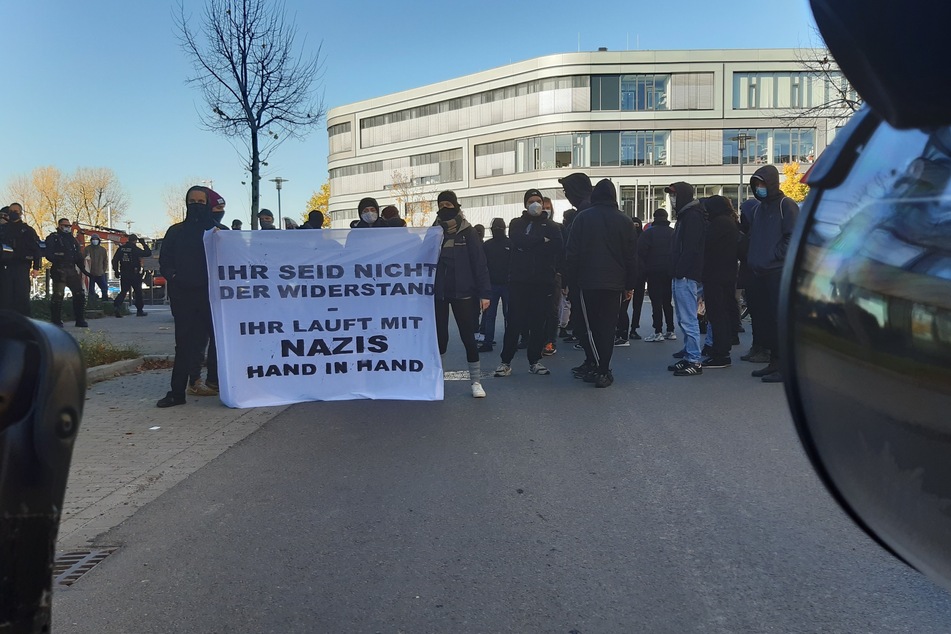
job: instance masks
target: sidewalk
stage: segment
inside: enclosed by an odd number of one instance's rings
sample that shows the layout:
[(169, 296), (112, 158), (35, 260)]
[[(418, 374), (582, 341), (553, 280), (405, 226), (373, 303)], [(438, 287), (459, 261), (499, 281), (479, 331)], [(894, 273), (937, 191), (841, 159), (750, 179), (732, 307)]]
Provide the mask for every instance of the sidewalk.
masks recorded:
[[(95, 537), (119, 524), (145, 505), (255, 431), (285, 408), (229, 409), (215, 397), (189, 397), (186, 405), (163, 409), (154, 405), (169, 390), (170, 370), (154, 370), (134, 373), (88, 386), (83, 418), (74, 449), (59, 536), (57, 550), (72, 550), (110, 544), (96, 544)], [(148, 306), (146, 317), (105, 318), (90, 320), (88, 332), (67, 325), (66, 330), (79, 339), (100, 334), (117, 345), (134, 345), (146, 355), (170, 355), (174, 354), (174, 329), (171, 314), (167, 306)]]

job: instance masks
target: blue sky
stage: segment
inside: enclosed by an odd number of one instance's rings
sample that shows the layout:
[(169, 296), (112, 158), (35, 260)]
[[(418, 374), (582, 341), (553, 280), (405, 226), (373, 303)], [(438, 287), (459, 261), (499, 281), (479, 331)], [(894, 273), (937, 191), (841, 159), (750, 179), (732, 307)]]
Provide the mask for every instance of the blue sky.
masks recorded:
[[(78, 167), (109, 167), (115, 171), (131, 202), (127, 218), (135, 231), (161, 236), (167, 224), (162, 192), (191, 178), (211, 180), (228, 202), (228, 218), (241, 217), (247, 222), (249, 192), (243, 159), (227, 139), (199, 128), (198, 111), (204, 106), (197, 91), (184, 82), (193, 70), (177, 42), (173, 18), (177, 2), (165, 0), (2, 0), (0, 10), (5, 43), (0, 75), (0, 193), (12, 177), (49, 164), (69, 173)], [(322, 43), (324, 104), (329, 108), (535, 57), (578, 50), (623, 49), (793, 48), (817, 45), (807, 0), (706, 2), (698, 0), (603, 0), (533, 3), (487, 1), (478, 4), (437, 2), (325, 2), (286, 0), (287, 13), (295, 17), (301, 41), (310, 52)], [(281, 201), (285, 215), (300, 216), (310, 195), (326, 181), (327, 136), (324, 124), (303, 141), (290, 140), (277, 148), (261, 178), (286, 177)], [(261, 205), (277, 210), (277, 197), (273, 183), (263, 181)], [(204, 2), (185, 0), (185, 8), (196, 21)]]

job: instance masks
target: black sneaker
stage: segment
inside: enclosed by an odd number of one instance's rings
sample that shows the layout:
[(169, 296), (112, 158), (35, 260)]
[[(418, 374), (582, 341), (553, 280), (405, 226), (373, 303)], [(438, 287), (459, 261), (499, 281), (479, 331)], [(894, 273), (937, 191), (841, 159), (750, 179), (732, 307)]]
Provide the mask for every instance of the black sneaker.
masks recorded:
[(777, 371), (761, 377), (761, 381), (765, 383), (783, 383), (783, 377), (780, 371)]
[(569, 335), (563, 339), (566, 343), (574, 343), (580, 341), (577, 337), (573, 335)]
[(185, 397), (180, 399), (175, 397), (169, 392), (165, 397), (159, 400), (156, 404), (157, 407), (162, 408), (166, 408), (184, 404), (186, 403)]
[(711, 356), (713, 351), (711, 346), (706, 344), (702, 348), (701, 352), (701, 356)]
[(636, 330), (632, 330), (630, 333), (630, 337), (628, 337), (632, 340), (641, 340), (642, 338), (637, 332)]
[(477, 351), (480, 353), (485, 353), (492, 352), (494, 348), (490, 345), (483, 344), (478, 346)]
[(559, 332), (558, 337), (564, 339), (570, 336), (566, 328), (559, 328)]
[(681, 359), (681, 360), (672, 365), (667, 367), (668, 371), (677, 372), (675, 371), (681, 370), (692, 364), (685, 359)]
[(80, 321), (75, 322), (75, 327), (80, 328), (88, 328), (88, 324), (89, 323), (84, 320), (80, 320)]
[(672, 354), (672, 358), (682, 359), (684, 358), (686, 353), (684, 349), (681, 349), (681, 350)]
[(585, 360), (581, 365), (571, 368), (571, 370), (575, 378), (582, 378), (596, 367), (592, 364)]
[(600, 375), (597, 367), (594, 367), (582, 377), (585, 383), (596, 383)]
[(594, 382), (596, 388), (606, 388), (612, 385), (614, 381), (613, 375), (610, 371), (604, 374), (598, 374)]
[(732, 363), (731, 359), (728, 355), (724, 357), (710, 357), (704, 360), (701, 365), (705, 369), (718, 369), (731, 367)]
[(703, 371), (703, 367), (699, 364), (687, 363), (685, 367), (674, 371), (673, 376), (690, 376), (701, 375)]
[(143, 310), (138, 310), (136, 314), (137, 317), (142, 317), (147, 316), (147, 313)]
[(755, 378), (760, 378), (775, 373), (779, 372), (779, 366), (777, 362), (772, 362), (765, 367), (751, 372), (751, 376)]

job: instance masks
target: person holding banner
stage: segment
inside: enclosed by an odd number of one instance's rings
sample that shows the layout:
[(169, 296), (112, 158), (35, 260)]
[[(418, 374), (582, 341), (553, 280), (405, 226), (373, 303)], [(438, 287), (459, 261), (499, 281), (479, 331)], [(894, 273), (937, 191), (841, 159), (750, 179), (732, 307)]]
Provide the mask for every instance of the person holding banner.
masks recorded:
[(379, 213), (379, 204), (374, 198), (366, 197), (361, 200), (358, 205), (358, 209), (359, 221), (351, 227), (355, 228), (384, 227), (391, 226), (388, 221), (382, 218)]
[[(211, 311), (208, 287), (208, 274), (203, 237), (205, 232), (215, 226), (207, 188), (193, 185), (186, 194), (186, 216), (184, 221), (171, 226), (166, 232), (160, 253), (160, 271), (167, 281), (175, 327), (175, 356), (171, 379), (171, 390), (157, 402), (157, 407), (164, 408), (185, 404), (189, 373), (196, 358), (200, 357), (206, 341), (213, 336)], [(217, 383), (217, 360), (209, 359), (209, 382)]]
[(435, 224), (443, 229), (444, 237), (435, 275), (435, 311), (437, 336), (440, 354), (444, 354), (447, 350), (449, 335), (448, 328), (449, 312), (451, 307), (466, 353), (473, 398), (484, 398), (486, 394), (480, 382), (481, 369), (475, 335), (476, 325), (474, 316), (488, 308), (491, 289), (485, 255), (481, 239), (463, 215), (455, 193), (451, 191), (443, 191), (437, 198), (438, 209)]

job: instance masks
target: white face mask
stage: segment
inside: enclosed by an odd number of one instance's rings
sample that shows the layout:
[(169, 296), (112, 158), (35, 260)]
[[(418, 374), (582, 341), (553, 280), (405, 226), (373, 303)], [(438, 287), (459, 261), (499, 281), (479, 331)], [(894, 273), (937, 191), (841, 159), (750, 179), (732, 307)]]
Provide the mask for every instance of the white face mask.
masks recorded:
[(372, 224), (376, 222), (378, 218), (378, 212), (373, 212), (367, 211), (361, 214), (361, 218), (364, 222), (368, 224)]
[(529, 205), (527, 210), (529, 214), (534, 217), (541, 215), (542, 209), (542, 204), (538, 202), (534, 202)]

